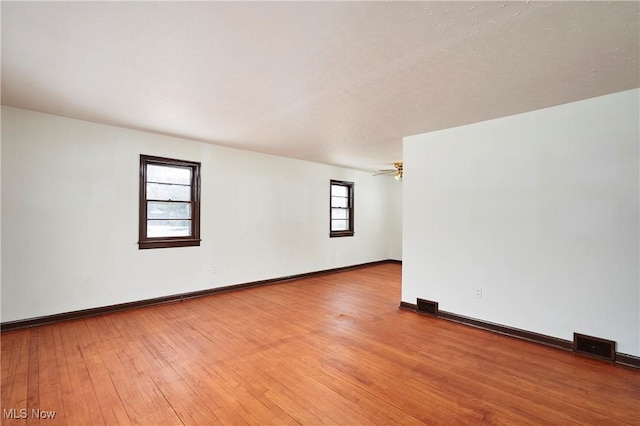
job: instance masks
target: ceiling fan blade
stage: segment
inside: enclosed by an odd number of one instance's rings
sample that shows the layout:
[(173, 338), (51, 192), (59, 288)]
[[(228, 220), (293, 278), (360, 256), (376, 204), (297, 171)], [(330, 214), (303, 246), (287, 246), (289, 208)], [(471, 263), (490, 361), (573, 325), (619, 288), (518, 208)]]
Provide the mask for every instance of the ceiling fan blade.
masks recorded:
[(390, 174), (396, 175), (396, 179), (401, 179), (402, 175), (403, 163), (401, 162), (396, 162), (394, 163), (393, 164), (395, 168), (396, 169), (389, 169), (379, 170), (378, 173), (373, 174), (373, 176), (384, 175), (392, 175)]

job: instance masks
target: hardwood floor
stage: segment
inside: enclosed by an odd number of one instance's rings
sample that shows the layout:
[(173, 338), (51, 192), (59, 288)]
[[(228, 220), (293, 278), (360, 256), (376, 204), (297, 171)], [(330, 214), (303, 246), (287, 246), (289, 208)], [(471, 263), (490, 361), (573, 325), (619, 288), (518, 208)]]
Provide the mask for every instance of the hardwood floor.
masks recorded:
[[(2, 424), (82, 425), (103, 424), (175, 425), (190, 424), (424, 424), (443, 425), (476, 424), (558, 425), (577, 424), (640, 425), (640, 371), (578, 356), (566, 352), (398, 309), (402, 268), (394, 263), (377, 266), (129, 311), (1, 334), (2, 373), (1, 392), (3, 416), (27, 414), (25, 419), (2, 419)], [(54, 419), (37, 419), (31, 409), (57, 412)]]

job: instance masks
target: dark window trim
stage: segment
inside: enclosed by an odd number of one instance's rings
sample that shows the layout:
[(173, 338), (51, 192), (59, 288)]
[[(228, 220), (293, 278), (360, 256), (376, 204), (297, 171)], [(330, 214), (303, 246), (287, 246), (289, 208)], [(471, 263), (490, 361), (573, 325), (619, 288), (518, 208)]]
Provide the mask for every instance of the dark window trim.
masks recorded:
[[(349, 237), (354, 235), (354, 224), (355, 220), (354, 213), (354, 188), (355, 184), (352, 182), (336, 180), (330, 180), (329, 209), (329, 223), (330, 237)], [(348, 191), (348, 203), (349, 225), (349, 230), (333, 231), (331, 226), (332, 216), (332, 196), (331, 189), (333, 185), (338, 185), (347, 187)]]
[[(200, 197), (201, 193), (200, 184), (200, 173), (201, 163), (197, 162), (145, 155), (140, 154), (140, 171), (139, 214), (139, 249), (148, 249), (177, 247), (200, 246)], [(146, 196), (146, 177), (147, 165), (155, 165), (189, 167), (192, 171), (191, 194), (192, 215), (191, 224), (191, 236), (187, 237), (147, 237), (147, 202), (152, 200), (148, 200)]]

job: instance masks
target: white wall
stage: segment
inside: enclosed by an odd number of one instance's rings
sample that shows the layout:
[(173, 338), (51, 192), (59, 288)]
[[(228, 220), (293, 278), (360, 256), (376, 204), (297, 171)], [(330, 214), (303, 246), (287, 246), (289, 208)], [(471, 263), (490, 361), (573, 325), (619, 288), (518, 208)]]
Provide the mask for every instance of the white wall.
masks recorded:
[(388, 226), (389, 234), (389, 259), (398, 260), (402, 261), (402, 194), (402, 181), (398, 181), (391, 177), (387, 178), (389, 183), (389, 195), (388, 199), (389, 207), (389, 222)]
[[(2, 286), (2, 255), (1, 251), (2, 245), (2, 238), (0, 238), (0, 318), (2, 318), (2, 290), (1, 292)], [(2, 191), (1, 166), (0, 168), (0, 236), (3, 235), (2, 230)], [(1, 155), (2, 151), (2, 138), (0, 134), (0, 167), (2, 163)], [(1, 120), (1, 110), (0, 112), (0, 122)]]
[[(368, 173), (244, 151), (11, 108), (2, 107), (2, 130), (2, 318), (3, 322), (212, 288), (387, 259), (389, 255), (388, 238), (388, 183)], [(202, 246), (170, 249), (137, 250), (138, 225), (139, 157), (140, 153), (202, 162)], [(355, 181), (355, 236), (351, 238), (329, 238), (329, 179)]]
[[(619, 352), (640, 356), (639, 145), (640, 92), (638, 89), (457, 128), (404, 138), (404, 228), (402, 301), (413, 303), (420, 298), (439, 301), (441, 310), (570, 340), (574, 331), (617, 341)], [(475, 298), (475, 290), (482, 288), (482, 298)]]

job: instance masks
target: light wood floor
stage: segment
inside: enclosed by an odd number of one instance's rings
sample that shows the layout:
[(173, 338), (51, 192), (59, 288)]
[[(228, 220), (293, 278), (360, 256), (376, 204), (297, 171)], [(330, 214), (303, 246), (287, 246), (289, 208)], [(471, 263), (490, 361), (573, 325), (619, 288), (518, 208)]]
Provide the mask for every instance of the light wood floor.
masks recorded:
[[(177, 425), (186, 424), (416, 424), (451, 425), (470, 424), (561, 425), (575, 424), (640, 425), (640, 372), (558, 350), (398, 309), (400, 298), (401, 267), (393, 263), (274, 285), (2, 334), (2, 410), (28, 408), (26, 420), (2, 420), (2, 424), (82, 425), (101, 424)], [(56, 411), (56, 418), (39, 420), (32, 417), (32, 408)]]

